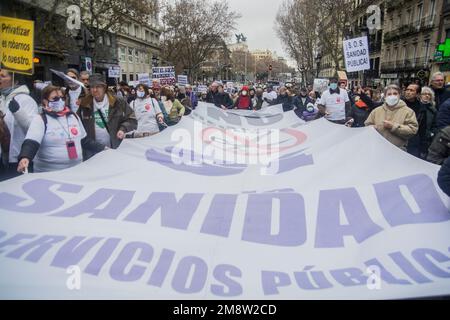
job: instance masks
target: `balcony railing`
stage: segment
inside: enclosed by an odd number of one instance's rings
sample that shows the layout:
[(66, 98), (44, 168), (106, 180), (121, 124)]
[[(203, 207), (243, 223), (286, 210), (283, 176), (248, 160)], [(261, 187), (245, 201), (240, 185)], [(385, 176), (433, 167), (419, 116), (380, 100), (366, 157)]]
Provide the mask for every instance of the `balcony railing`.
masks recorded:
[(393, 61), (386, 62), (382, 63), (381, 68), (381, 70), (386, 71), (395, 71), (393, 70), (402, 71), (407, 71), (412, 70), (425, 69), (429, 67), (428, 62), (428, 58), (422, 57), (418, 57), (418, 58)]
[(390, 31), (385, 33), (384, 42), (396, 41), (405, 36), (411, 36), (417, 33), (426, 31), (432, 29), (437, 22), (436, 15), (429, 15), (431, 16), (424, 17), (416, 20), (410, 24), (403, 24), (395, 28)]

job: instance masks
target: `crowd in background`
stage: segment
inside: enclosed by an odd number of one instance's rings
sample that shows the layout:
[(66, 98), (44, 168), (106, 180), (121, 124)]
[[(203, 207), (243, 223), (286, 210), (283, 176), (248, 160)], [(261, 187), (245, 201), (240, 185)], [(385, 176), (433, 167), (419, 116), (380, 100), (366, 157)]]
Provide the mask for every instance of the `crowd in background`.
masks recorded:
[(231, 87), (218, 81), (211, 83), (207, 91), (200, 92), (191, 86), (177, 86), (149, 87), (143, 83), (133, 87), (124, 82), (109, 88), (103, 75), (80, 72), (70, 68), (66, 73), (65, 88), (36, 81), (31, 91), (24, 83), (21, 75), (15, 77), (6, 70), (0, 70), (0, 133), (1, 151), (0, 180), (5, 180), (26, 172), (42, 172), (60, 170), (74, 166), (104, 150), (117, 148), (123, 139), (146, 137), (156, 134), (170, 126), (176, 125), (182, 117), (198, 107), (200, 101), (210, 103), (221, 109), (258, 110), (280, 104), (284, 112), (293, 111), (298, 117), (307, 122), (324, 117), (331, 122), (349, 127), (373, 126), (382, 136), (401, 149), (417, 157), (443, 166), (439, 176), (439, 182), (444, 191), (450, 193), (450, 88), (445, 85), (443, 73), (432, 74), (430, 85), (422, 87), (416, 83), (400, 87), (394, 84), (389, 85), (382, 90), (365, 87), (347, 88), (347, 83), (336, 78), (329, 79), (329, 88), (323, 92), (316, 92), (311, 84), (305, 87), (289, 84), (276, 87), (269, 85), (246, 85)]

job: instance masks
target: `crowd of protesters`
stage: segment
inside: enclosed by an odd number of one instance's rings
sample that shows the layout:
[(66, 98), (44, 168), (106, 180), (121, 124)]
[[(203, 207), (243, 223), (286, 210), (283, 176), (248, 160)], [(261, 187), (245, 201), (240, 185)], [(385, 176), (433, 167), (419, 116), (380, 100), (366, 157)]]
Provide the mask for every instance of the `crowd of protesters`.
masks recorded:
[(450, 88), (445, 85), (443, 73), (432, 74), (430, 85), (422, 87), (415, 82), (401, 88), (394, 84), (388, 85), (381, 91), (366, 87), (347, 88), (347, 83), (334, 78), (330, 79), (328, 89), (321, 93), (314, 91), (312, 86), (302, 87), (291, 85), (276, 87), (269, 85), (246, 85), (230, 88), (220, 82), (213, 82), (206, 92), (197, 92), (191, 85), (179, 86), (148, 87), (142, 83), (133, 88), (123, 81), (114, 87), (108, 87), (104, 76), (70, 69), (64, 74), (75, 81), (65, 81), (65, 88), (36, 82), (31, 92), (22, 82), (22, 76), (14, 77), (6, 70), (0, 70), (0, 134), (1, 150), (0, 181), (17, 176), (24, 172), (42, 172), (60, 170), (74, 166), (104, 150), (117, 148), (125, 138), (139, 138), (155, 135), (169, 126), (176, 125), (182, 117), (189, 114), (198, 107), (199, 100), (210, 103), (221, 109), (258, 110), (275, 105), (281, 105), (284, 112), (293, 111), (301, 119), (308, 122), (322, 117), (336, 124), (351, 127), (372, 126), (391, 143), (414, 156), (442, 166), (438, 181), (445, 192), (450, 193)]

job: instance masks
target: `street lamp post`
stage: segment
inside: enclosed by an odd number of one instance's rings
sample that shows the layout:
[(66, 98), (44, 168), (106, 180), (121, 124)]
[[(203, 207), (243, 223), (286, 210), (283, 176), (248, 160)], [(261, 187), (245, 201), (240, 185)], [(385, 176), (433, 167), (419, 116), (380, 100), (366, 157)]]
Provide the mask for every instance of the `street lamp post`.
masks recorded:
[[(86, 63), (86, 59), (89, 55), (89, 51), (94, 49), (95, 47), (95, 39), (91, 33), (85, 28), (81, 28), (75, 37), (75, 40), (78, 48), (84, 52), (85, 63)], [(87, 65), (86, 68), (87, 70)]]
[(301, 65), (300, 69), (299, 70), (301, 74), (301, 80), (302, 78), (301, 84), (303, 88), (305, 85), (305, 69), (304, 65)]
[(316, 75), (317, 79), (319, 77), (320, 67), (322, 56), (321, 52), (318, 52), (315, 59), (317, 69), (316, 71)]

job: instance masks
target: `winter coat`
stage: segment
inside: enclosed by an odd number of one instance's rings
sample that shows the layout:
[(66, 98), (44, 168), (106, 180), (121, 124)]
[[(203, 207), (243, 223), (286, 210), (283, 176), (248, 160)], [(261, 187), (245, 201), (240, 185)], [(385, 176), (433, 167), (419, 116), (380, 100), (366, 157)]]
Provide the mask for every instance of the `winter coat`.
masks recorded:
[[(115, 96), (111, 93), (107, 92), (109, 103), (109, 108), (108, 119), (105, 119), (107, 123), (107, 129), (110, 135), (111, 143), (111, 147), (114, 149), (118, 148), (122, 141), (117, 138), (117, 136), (119, 129), (125, 133), (130, 132), (137, 129), (137, 120), (133, 111), (126, 101), (122, 98)], [(89, 94), (81, 100), (80, 106), (78, 113), (81, 119), (87, 134), (87, 137), (95, 141), (95, 119), (93, 101), (93, 96)]]
[(437, 181), (439, 186), (446, 195), (450, 197), (450, 158), (449, 158), (447, 159), (446, 159), (438, 173), (438, 177)]
[[(30, 96), (30, 92), (27, 86), (23, 85), (18, 87), (7, 96), (0, 95), (0, 110), (5, 116), (3, 120), (7, 127), (10, 135), (10, 141), (8, 161), (10, 163), (17, 163), (22, 144), (26, 136), (29, 127), (34, 116), (38, 114), (38, 106), (35, 100)], [(1, 156), (6, 157), (6, 153)]]
[[(381, 107), (377, 108), (371, 112), (368, 118), (365, 122), (366, 126), (374, 125), (380, 134), (393, 144), (400, 148), (404, 149), (409, 139), (418, 133), (418, 123), (414, 111), (408, 107), (404, 101), (400, 100), (398, 104), (394, 108), (390, 108), (385, 104)], [(394, 123), (393, 129), (385, 129), (383, 123), (386, 120), (390, 121)]]
[(428, 151), (427, 161), (440, 165), (450, 156), (450, 126), (447, 127), (439, 131), (436, 136)]

